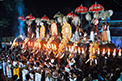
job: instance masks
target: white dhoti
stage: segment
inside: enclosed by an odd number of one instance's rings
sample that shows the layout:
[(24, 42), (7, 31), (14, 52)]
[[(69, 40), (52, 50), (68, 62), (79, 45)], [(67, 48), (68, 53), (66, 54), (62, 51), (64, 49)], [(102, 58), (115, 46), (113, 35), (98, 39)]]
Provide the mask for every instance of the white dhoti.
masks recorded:
[(80, 40), (80, 38), (77, 30), (75, 33), (75, 40), (78, 41)]
[(110, 30), (108, 30), (106, 31), (108, 40), (110, 43), (111, 39)]
[(90, 34), (90, 39), (93, 43), (94, 41), (94, 31), (91, 31)]
[(36, 38), (39, 38), (39, 28), (36, 28)]

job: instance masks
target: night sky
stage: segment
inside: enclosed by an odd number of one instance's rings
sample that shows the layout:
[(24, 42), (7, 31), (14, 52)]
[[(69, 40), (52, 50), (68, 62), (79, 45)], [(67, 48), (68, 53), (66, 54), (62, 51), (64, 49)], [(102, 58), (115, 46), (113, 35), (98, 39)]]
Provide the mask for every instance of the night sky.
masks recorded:
[[(88, 8), (97, 1), (99, 4), (103, 5), (103, 6), (105, 9), (106, 10), (112, 9), (114, 12), (118, 12), (122, 11), (122, 1), (120, 0), (24, 0), (25, 7), (28, 11), (28, 12), (32, 13), (36, 16), (37, 16), (41, 17), (45, 14), (51, 18), (53, 17), (53, 15), (59, 11), (64, 14), (66, 15), (68, 13), (75, 10), (77, 7), (81, 5), (81, 3)], [(116, 3), (120, 2), (119, 3), (119, 4)]]
[[(49, 17), (51, 19), (53, 18), (54, 14), (55, 14), (59, 11), (65, 15), (66, 15), (72, 11), (73, 11), (78, 7), (82, 4), (81, 3), (88, 8), (97, 1), (97, 3), (101, 4), (105, 9), (106, 10), (112, 9), (115, 12), (122, 12), (122, 1), (120, 0), (4, 0), (2, 1), (0, 0), (0, 28), (1, 26), (0, 30), (2, 30), (2, 34), (1, 32), (0, 36), (6, 37), (9, 36), (15, 36), (15, 33), (19, 32), (18, 26), (19, 24), (18, 20), (18, 16), (22, 16), (21, 15), (25, 16), (25, 17), (31, 13), (37, 18), (37, 17), (41, 17), (40, 18), (45, 15)], [(24, 29), (28, 29), (27, 28), (25, 23)], [(20, 9), (17, 7), (22, 7), (22, 9), (18, 10)], [(2, 21), (5, 24), (1, 24)], [(22, 12), (19, 12), (20, 11)]]

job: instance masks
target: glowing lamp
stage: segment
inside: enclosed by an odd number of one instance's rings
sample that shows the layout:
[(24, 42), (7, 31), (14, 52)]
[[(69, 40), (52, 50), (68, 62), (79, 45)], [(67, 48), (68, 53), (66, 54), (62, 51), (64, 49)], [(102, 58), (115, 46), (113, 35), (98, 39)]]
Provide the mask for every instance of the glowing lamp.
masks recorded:
[(119, 49), (119, 51), (118, 56), (121, 57), (121, 49)]
[(46, 44), (44, 44), (43, 45), (46, 49)]
[(78, 53), (81, 53), (80, 47), (78, 47)]
[(54, 46), (54, 50), (57, 50), (57, 48), (55, 44)]
[(31, 45), (29, 41), (28, 44), (29, 47)]
[(110, 55), (110, 51), (111, 51), (109, 47), (107, 54), (108, 54), (108, 58)]
[(75, 53), (77, 53), (77, 49), (75, 49)]
[(99, 56), (100, 52), (100, 48), (98, 48), (97, 53)]
[(41, 43), (39, 43), (39, 48), (41, 48)]
[(66, 46), (66, 51), (68, 51), (68, 48)]
[(93, 53), (95, 53), (95, 48), (93, 48)]
[(113, 53), (113, 57), (117, 56), (116, 55), (116, 48), (114, 48)]
[(35, 47), (37, 47), (37, 43), (35, 41), (34, 46)]
[(73, 45), (72, 48), (71, 52), (75, 51), (74, 50)]
[(84, 48), (82, 48), (82, 54), (86, 53), (84, 52)]
[(102, 53), (104, 56), (105, 52), (105, 48), (104, 47)]
[(69, 51), (71, 51), (71, 46), (69, 46)]

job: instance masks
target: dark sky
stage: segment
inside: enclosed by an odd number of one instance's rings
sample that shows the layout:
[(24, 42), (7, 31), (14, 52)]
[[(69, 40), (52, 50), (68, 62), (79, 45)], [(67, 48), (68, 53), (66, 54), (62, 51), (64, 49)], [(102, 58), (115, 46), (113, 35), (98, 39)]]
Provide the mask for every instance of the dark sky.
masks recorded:
[(25, 6), (25, 7), (28, 11), (28, 15), (29, 13), (33, 13), (36, 17), (37, 16), (41, 17), (45, 14), (50, 17), (51, 17), (56, 13), (59, 11), (64, 14), (66, 15), (68, 13), (75, 10), (77, 7), (81, 5), (81, 3), (88, 8), (97, 1), (99, 4), (103, 5), (103, 6), (105, 9), (106, 10), (112, 9), (114, 12), (118, 12), (122, 11), (122, 1), (120, 0), (23, 0), (23, 2)]

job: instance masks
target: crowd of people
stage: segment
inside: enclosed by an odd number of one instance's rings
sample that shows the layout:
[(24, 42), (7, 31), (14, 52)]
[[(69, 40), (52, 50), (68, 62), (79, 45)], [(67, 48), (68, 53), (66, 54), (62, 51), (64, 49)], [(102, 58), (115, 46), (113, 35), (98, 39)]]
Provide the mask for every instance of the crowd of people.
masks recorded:
[[(79, 66), (79, 60), (78, 62), (76, 58), (69, 57), (71, 56), (68, 54), (66, 54), (63, 56), (62, 57), (56, 56), (55, 55), (52, 51), (48, 52), (41, 50), (37, 52), (38, 51), (33, 51), (32, 49), (24, 50), (22, 50), (20, 46), (18, 46), (11, 49), (7, 52), (3, 49), (1, 50), (0, 59), (0, 73), (4, 75), (6, 77), (12, 79), (16, 81), (121, 81), (122, 79), (122, 71), (121, 67), (117, 66), (114, 68), (107, 66), (100, 68), (99, 68), (97, 64), (95, 64), (92, 66), (91, 66), (88, 64), (84, 64), (81, 66)], [(66, 58), (66, 60), (62, 59), (65, 58)]]

